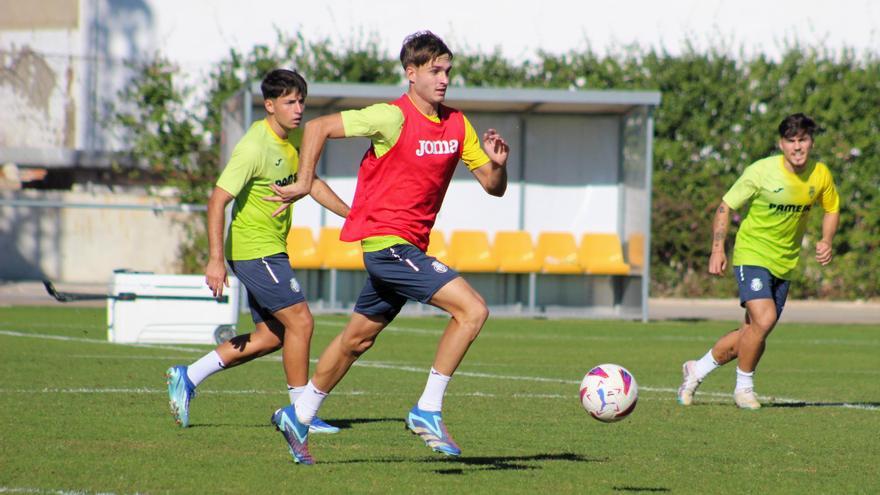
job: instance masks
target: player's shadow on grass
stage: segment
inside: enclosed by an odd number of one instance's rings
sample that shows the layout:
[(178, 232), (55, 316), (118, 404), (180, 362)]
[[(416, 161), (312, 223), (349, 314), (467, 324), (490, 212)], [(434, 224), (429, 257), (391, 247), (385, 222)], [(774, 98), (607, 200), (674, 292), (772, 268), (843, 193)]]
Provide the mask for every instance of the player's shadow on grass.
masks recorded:
[[(442, 459), (438, 462), (450, 465), (457, 465), (474, 466), (480, 471), (486, 471), (529, 470), (540, 469), (540, 466), (525, 464), (533, 461), (537, 462), (552, 461), (575, 462), (606, 462), (608, 458), (592, 458), (572, 453), (561, 453), (557, 454), (540, 454), (521, 456), (505, 456), (495, 457), (491, 456), (479, 457), (470, 457), (466, 456)], [(435, 470), (436, 474), (451, 475), (457, 475), (466, 474), (465, 469), (460, 467), (449, 467)], [(431, 458), (419, 462), (437, 463), (438, 459)]]
[(399, 417), (393, 418), (357, 418), (343, 419), (323, 418), (326, 422), (343, 430), (350, 429), (355, 425), (375, 423), (391, 422), (392, 423), (404, 423), (403, 419)]
[(463, 475), (478, 471), (517, 471), (541, 469), (541, 466), (526, 464), (530, 462), (545, 462), (550, 461), (592, 463), (601, 463), (606, 462), (608, 458), (592, 458), (573, 453), (559, 453), (557, 454), (540, 454), (517, 456), (498, 456), (472, 457), (468, 456), (456, 457), (442, 457), (437, 454), (419, 460), (403, 457), (388, 457), (380, 459), (362, 459), (338, 461), (331, 461), (327, 464), (350, 464), (379, 462), (384, 463), (407, 463), (411, 462), (437, 464), (444, 466), (433, 471), (442, 475)]
[[(402, 418), (359, 418), (343, 419), (323, 418), (326, 422), (343, 430), (351, 429), (353, 425), (374, 423), (391, 422), (398, 422), (403, 424)], [(224, 428), (228, 427), (247, 428), (272, 428), (274, 427), (268, 420), (266, 423), (258, 424), (244, 424), (222, 423), (191, 423), (188, 428)]]
[(634, 492), (639, 493), (643, 492), (650, 493), (659, 493), (668, 492), (672, 491), (668, 488), (662, 487), (645, 487), (623, 486), (615, 486), (611, 488), (616, 492)]
[(676, 317), (672, 318), (668, 318), (661, 320), (651, 320), (654, 321), (664, 321), (672, 322), (695, 323), (702, 323), (708, 321), (708, 319), (704, 317)]
[(782, 408), (794, 408), (817, 407), (848, 407), (857, 408), (880, 409), (880, 402), (815, 402), (800, 401), (796, 402), (775, 402), (765, 403), (763, 407)]

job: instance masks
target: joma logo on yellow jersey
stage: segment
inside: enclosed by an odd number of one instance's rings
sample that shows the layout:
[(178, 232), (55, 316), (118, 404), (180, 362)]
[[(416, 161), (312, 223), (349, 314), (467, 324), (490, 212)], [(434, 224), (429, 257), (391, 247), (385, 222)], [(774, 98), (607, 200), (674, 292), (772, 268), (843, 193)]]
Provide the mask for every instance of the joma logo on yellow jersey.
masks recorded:
[(285, 178), (275, 181), (275, 184), (280, 187), (286, 186), (295, 182), (296, 182), (297, 174), (292, 174)]
[(770, 203), (768, 208), (777, 212), (807, 212), (811, 210), (812, 205), (805, 205), (783, 204), (776, 204)]
[(415, 151), (416, 156), (433, 155), (452, 154), (457, 152), (459, 148), (459, 144), (458, 140), (437, 140), (433, 141), (423, 140), (419, 140), (419, 149)]

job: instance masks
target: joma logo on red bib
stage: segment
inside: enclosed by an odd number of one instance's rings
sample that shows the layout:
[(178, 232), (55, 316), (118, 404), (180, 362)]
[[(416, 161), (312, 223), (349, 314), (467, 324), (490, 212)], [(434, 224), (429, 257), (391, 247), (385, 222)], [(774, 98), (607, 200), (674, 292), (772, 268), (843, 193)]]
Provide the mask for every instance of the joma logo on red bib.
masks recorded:
[(439, 140), (433, 141), (423, 140), (419, 140), (419, 149), (416, 150), (415, 154), (420, 157), (426, 155), (438, 155), (453, 154), (457, 152), (459, 148), (459, 140)]

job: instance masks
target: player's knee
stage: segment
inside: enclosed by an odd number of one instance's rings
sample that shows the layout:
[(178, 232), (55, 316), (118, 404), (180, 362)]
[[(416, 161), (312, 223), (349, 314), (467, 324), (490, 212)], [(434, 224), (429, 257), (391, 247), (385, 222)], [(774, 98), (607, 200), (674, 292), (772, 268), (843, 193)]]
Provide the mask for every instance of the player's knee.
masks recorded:
[(470, 338), (475, 339), (482, 327), (489, 317), (489, 308), (481, 298), (479, 300), (475, 300), (467, 306), (459, 317), (461, 327), (471, 333)]
[(285, 337), (292, 335), (298, 338), (311, 338), (314, 327), (314, 321), (310, 313), (299, 316), (290, 324), (285, 326)]
[(474, 311), (473, 317), (476, 323), (477, 322), (480, 329), (488, 319), (490, 313), (488, 307), (484, 301), (480, 300), (480, 302), (477, 306)]
[(775, 312), (769, 312), (760, 315), (752, 320), (751, 326), (753, 330), (762, 335), (765, 336), (772, 330), (777, 320)]

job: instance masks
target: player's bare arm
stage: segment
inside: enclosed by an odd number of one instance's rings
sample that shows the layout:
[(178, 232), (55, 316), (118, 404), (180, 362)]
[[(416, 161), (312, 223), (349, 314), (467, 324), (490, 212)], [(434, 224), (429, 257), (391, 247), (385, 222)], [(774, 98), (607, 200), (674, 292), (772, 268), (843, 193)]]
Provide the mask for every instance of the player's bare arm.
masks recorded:
[(712, 246), (709, 264), (709, 273), (715, 275), (722, 275), (726, 269), (727, 265), (727, 260), (725, 248), (725, 242), (729, 224), (730, 212), (730, 208), (723, 200), (717, 208), (713, 222), (712, 235)]
[(328, 184), (319, 177), (315, 175), (310, 193), (313, 199), (322, 206), (343, 218), (346, 218), (350, 210), (349, 205), (342, 200), (329, 186)]
[(222, 296), (224, 286), (229, 287), (226, 267), (224, 259), (223, 236), (225, 217), (225, 208), (232, 201), (233, 196), (221, 188), (215, 187), (208, 202), (207, 209), (207, 224), (209, 247), (209, 260), (205, 268), (206, 283), (216, 298)]
[(474, 169), (473, 173), (486, 191), (493, 196), (503, 196), (506, 190), (507, 184), (507, 174), (506, 165), (510, 150), (509, 146), (500, 134), (494, 129), (489, 129), (483, 135), (483, 148), (490, 160), (488, 164), (482, 166)]
[(300, 153), (300, 162), (296, 182), (287, 186), (270, 185), (275, 195), (263, 198), (268, 201), (282, 203), (272, 215), (277, 216), (290, 206), (289, 205), (310, 193), (315, 175), (315, 167), (326, 142), (327, 138), (340, 138), (345, 137), (341, 115), (337, 113), (320, 117), (310, 121), (305, 125)]
[(822, 239), (816, 243), (816, 259), (822, 266), (827, 265), (831, 262), (833, 255), (832, 241), (839, 224), (839, 212), (825, 213), (822, 224)]

